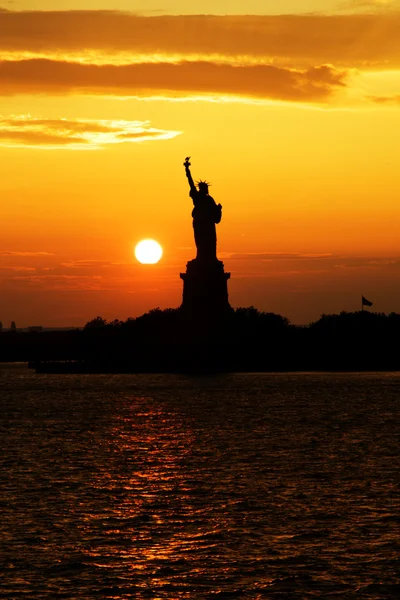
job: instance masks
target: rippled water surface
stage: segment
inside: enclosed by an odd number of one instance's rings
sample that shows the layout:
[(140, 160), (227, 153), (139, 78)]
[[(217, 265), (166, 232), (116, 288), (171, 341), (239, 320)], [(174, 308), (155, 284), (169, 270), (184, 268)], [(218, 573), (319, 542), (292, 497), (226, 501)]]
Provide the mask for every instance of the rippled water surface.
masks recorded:
[(164, 375), (79, 376), (35, 375), (26, 368), (0, 367), (0, 476), (2, 480), (0, 534), (0, 598), (30, 598), (195, 599), (222, 598), (294, 598), (392, 599), (400, 597), (400, 547), (399, 434), (400, 374), (243, 374), (204, 378)]

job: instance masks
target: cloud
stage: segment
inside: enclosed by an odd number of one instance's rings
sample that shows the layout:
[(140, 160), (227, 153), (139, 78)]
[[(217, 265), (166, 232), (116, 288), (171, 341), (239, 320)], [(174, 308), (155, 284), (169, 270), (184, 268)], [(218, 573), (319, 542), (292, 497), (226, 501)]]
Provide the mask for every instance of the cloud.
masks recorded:
[(15, 257), (33, 257), (50, 256), (54, 256), (54, 254), (47, 252), (34, 252), (16, 251), (0, 250), (0, 256)]
[[(6, 275), (1, 282), (1, 286), (2, 290), (26, 290), (30, 292), (34, 290), (59, 291), (87, 291), (98, 292), (117, 291), (125, 293), (130, 290), (137, 290), (138, 286), (142, 292), (145, 281), (148, 285), (148, 279), (141, 280), (133, 275), (132, 266), (124, 272), (116, 271), (106, 276), (96, 273), (85, 274), (77, 273), (71, 274), (62, 272), (51, 274), (36, 274)], [(170, 278), (159, 278), (156, 280), (165, 289), (164, 281)], [(179, 286), (178, 280), (175, 284)]]
[(70, 260), (66, 262), (62, 262), (60, 266), (69, 269), (93, 269), (97, 268), (101, 269), (103, 268), (118, 267), (132, 267), (132, 262), (120, 261), (108, 261), (96, 259), (83, 259), (79, 260)]
[(340, 257), (332, 263), (333, 268), (338, 269), (370, 269), (393, 268), (397, 268), (400, 266), (400, 262), (399, 258), (383, 257), (359, 258), (355, 257), (341, 258)]
[[(0, 94), (5, 95), (21, 93), (85, 93), (148, 97), (160, 95), (221, 94), (298, 101), (318, 101), (327, 99), (337, 89), (345, 86), (346, 72), (327, 65), (301, 70), (277, 67), (270, 65), (250, 65), (238, 66), (205, 62), (159, 63), (124, 65), (88, 65), (37, 59), (32, 60), (0, 62)], [(164, 139), (178, 135), (178, 132), (168, 132), (150, 129), (148, 124), (117, 122), (114, 127), (120, 127), (119, 135), (131, 134), (130, 141), (137, 141), (143, 133), (143, 138), (154, 139), (158, 133), (158, 139)], [(115, 130), (110, 132), (108, 143), (114, 143), (128, 138), (115, 136)], [(84, 134), (78, 133), (85, 141), (96, 139), (95, 132), (90, 132), (90, 122), (87, 121), (90, 135), (85, 138)], [(49, 124), (44, 133), (53, 135), (54, 131)], [(139, 137), (131, 137), (137, 133)], [(78, 132), (71, 130), (77, 136)], [(106, 138), (99, 136), (106, 142)]]
[[(26, 292), (30, 294), (38, 292), (88, 292), (93, 293), (116, 292), (123, 294), (130, 293), (142, 293), (151, 286), (164, 291), (173, 290), (177, 292), (177, 299), (182, 290), (176, 274), (180, 268), (173, 265), (160, 265), (158, 269), (150, 274), (144, 272), (134, 261), (98, 259), (72, 258), (67, 261), (58, 263), (49, 271), (36, 264), (36, 272), (29, 266), (10, 268), (0, 268), (0, 284), (2, 292)], [(354, 282), (354, 276), (369, 278), (385, 277), (391, 280), (400, 273), (400, 260), (399, 256), (385, 257), (341, 255), (325, 253), (276, 253), (263, 252), (255, 254), (224, 254), (226, 268), (232, 273), (232, 294), (239, 280), (259, 282), (272, 281), (288, 282), (292, 285), (304, 285), (308, 289), (311, 282), (317, 283), (324, 289), (328, 281)], [(321, 277), (325, 283), (321, 284)]]
[(395, 94), (397, 95), (387, 96), (369, 96), (368, 99), (375, 103), (380, 104), (400, 104), (400, 94)]
[[(366, 88), (372, 96), (380, 94), (361, 81), (368, 71), (391, 71), (394, 78), (400, 68), (400, 11), (381, 12), (374, 14), (242, 16), (186, 15), (147, 17), (114, 11), (85, 11), (6, 11), (0, 13), (0, 96), (23, 94), (91, 94), (130, 97), (188, 99), (197, 97), (283, 101), (321, 103), (348, 97), (363, 99)], [(18, 132), (10, 134), (15, 144), (30, 142), (41, 147), (66, 147), (94, 148), (92, 129), (90, 141), (85, 140), (85, 130), (71, 129), (67, 137), (47, 125), (43, 131), (27, 135), (21, 143)], [(142, 132), (121, 130), (110, 143), (142, 141)], [(177, 132), (147, 131), (147, 139), (165, 139)], [(106, 139), (107, 132), (98, 131), (97, 140)]]
[(319, 259), (332, 259), (333, 255), (329, 253), (321, 253), (323, 254), (315, 253), (307, 253), (303, 254), (299, 253), (247, 253), (237, 254), (233, 253), (229, 254), (227, 252), (223, 258), (229, 258), (233, 260), (253, 260), (266, 261), (289, 260), (293, 260), (304, 259), (308, 260)]
[(66, 291), (67, 290), (84, 290), (88, 291), (107, 290), (109, 285), (102, 281), (101, 276), (95, 275), (28, 275), (22, 276), (14, 276), (7, 279), (3, 280), (2, 285), (3, 289), (17, 288), (37, 288), (41, 289)]
[(0, 271), (5, 271), (24, 272), (31, 272), (36, 271), (36, 268), (35, 267), (15, 266), (10, 266), (4, 267), (6, 266), (0, 266)]
[(255, 273), (262, 277), (266, 277), (307, 273), (336, 272), (354, 270), (364, 271), (369, 270), (380, 271), (388, 269), (398, 269), (400, 265), (400, 257), (385, 257), (338, 255), (327, 253), (270, 253), (245, 253), (241, 254), (227, 253), (220, 257), (226, 259), (227, 269), (235, 273), (234, 277), (254, 277)]
[(28, 115), (20, 115), (9, 117), (0, 117), (0, 146), (15, 147), (38, 147), (55, 149), (59, 148), (80, 149), (96, 149), (107, 145), (128, 142), (140, 142), (154, 140), (169, 139), (176, 136), (181, 132), (159, 130), (151, 127), (149, 122), (114, 120), (76, 120), (35, 118)]
[(392, 10), (397, 10), (400, 8), (398, 0), (349, 0), (346, 2), (341, 2), (339, 6), (342, 9), (368, 11), (386, 12)]
[(305, 68), (311, 66), (328, 63), (350, 67), (379, 62), (383, 66), (400, 64), (400, 13), (377, 14), (317, 15), (239, 16), (169, 16), (147, 17), (114, 11), (46, 11), (12, 12), (0, 12), (0, 55), (6, 58), (13, 55), (17, 59), (38, 57), (96, 64), (117, 61), (128, 63), (166, 62), (167, 56), (179, 61), (192, 57), (196, 60), (212, 60), (239, 60), (242, 64), (256, 60)]

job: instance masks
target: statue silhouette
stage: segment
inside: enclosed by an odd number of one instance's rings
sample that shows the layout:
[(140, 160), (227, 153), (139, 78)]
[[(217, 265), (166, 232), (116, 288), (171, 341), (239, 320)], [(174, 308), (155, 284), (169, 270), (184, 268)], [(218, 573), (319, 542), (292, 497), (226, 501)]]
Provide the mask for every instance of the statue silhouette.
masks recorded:
[(215, 225), (221, 221), (222, 213), (222, 208), (221, 203), (217, 205), (212, 197), (208, 193), (209, 184), (205, 181), (200, 180), (197, 188), (194, 182), (190, 170), (190, 157), (186, 157), (184, 165), (190, 188), (190, 197), (192, 198), (194, 206), (192, 213), (193, 220), (194, 236), (197, 249), (197, 260), (202, 261), (208, 261), (217, 260), (216, 251), (217, 242), (216, 229)]

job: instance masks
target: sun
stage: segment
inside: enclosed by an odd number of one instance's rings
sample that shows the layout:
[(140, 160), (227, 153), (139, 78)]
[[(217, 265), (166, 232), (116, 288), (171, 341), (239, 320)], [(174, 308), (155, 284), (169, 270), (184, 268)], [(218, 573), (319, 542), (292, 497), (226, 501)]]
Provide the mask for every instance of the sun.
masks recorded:
[(163, 252), (161, 245), (157, 241), (150, 239), (146, 239), (141, 241), (136, 245), (135, 250), (135, 256), (138, 261), (142, 264), (154, 264), (158, 263), (162, 256)]

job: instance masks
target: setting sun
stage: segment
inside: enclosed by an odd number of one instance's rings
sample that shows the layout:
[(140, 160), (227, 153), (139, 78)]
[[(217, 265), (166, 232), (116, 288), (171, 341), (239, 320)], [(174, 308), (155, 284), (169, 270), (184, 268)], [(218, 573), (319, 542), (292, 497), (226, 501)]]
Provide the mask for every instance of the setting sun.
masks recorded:
[(135, 250), (135, 256), (138, 261), (143, 264), (154, 264), (158, 263), (162, 256), (163, 252), (162, 248), (160, 244), (154, 240), (147, 239), (141, 241), (136, 245)]

